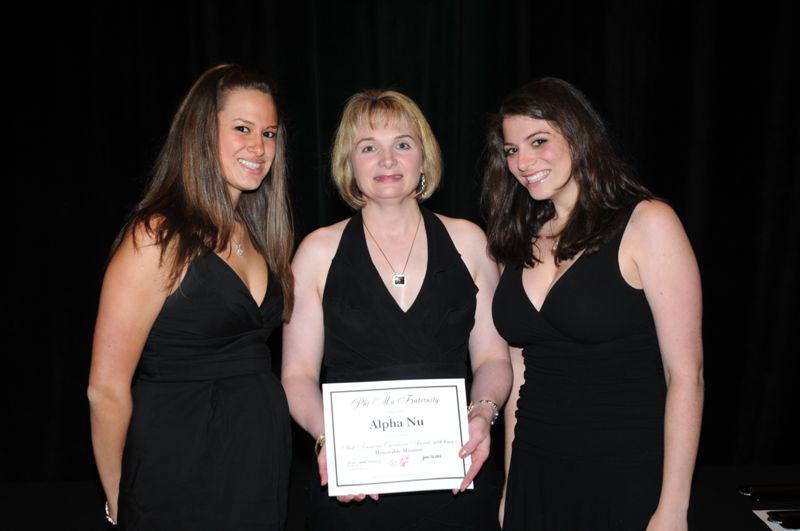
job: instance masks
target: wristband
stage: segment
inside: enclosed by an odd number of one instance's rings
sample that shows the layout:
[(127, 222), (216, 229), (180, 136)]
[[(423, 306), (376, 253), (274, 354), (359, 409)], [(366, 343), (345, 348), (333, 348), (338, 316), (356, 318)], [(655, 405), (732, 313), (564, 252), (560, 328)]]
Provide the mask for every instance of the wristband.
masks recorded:
[(325, 444), (325, 435), (323, 432), (316, 440), (314, 448), (315, 454), (318, 455), (321, 451), (322, 448)]
[(468, 407), (468, 413), (472, 412), (474, 408), (478, 407), (483, 404), (491, 405), (492, 409), (492, 415), (490, 421), (490, 426), (494, 425), (499, 416), (499, 409), (497, 403), (491, 400), (487, 399), (481, 399), (476, 401), (471, 401)]

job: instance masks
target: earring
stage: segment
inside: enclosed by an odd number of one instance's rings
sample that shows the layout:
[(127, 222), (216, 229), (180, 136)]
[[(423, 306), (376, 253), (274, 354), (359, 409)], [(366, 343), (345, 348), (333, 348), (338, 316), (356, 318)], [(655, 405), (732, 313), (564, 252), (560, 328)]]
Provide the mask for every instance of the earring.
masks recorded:
[(425, 189), (426, 181), (424, 173), (421, 173), (420, 180), (417, 189), (417, 195), (419, 195), (423, 193)]

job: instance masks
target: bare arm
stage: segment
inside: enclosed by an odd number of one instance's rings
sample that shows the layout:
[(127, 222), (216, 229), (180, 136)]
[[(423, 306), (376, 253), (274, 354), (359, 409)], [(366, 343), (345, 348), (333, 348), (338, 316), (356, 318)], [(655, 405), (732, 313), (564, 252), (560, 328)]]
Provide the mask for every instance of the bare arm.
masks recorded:
[[(297, 251), (292, 266), (295, 282), (295, 303), (290, 321), (283, 326), (283, 342), (282, 383), (286, 393), (291, 414), (295, 421), (315, 439), (324, 433), (323, 407), (319, 379), (324, 349), (324, 325), (322, 303), (326, 277), (344, 226), (344, 222), (314, 232), (306, 238)], [(326, 458), (326, 451), (323, 446), (318, 456), (319, 475), (323, 486), (328, 482)], [(338, 496), (338, 500), (344, 502), (364, 500), (365, 494), (354, 496)], [(371, 495), (374, 500), (378, 495)]]
[(655, 321), (667, 386), (665, 414), (665, 446), (662, 487), (658, 507), (647, 529), (686, 529), (689, 497), (699, 438), (703, 399), (703, 358), (701, 328), (702, 306), (699, 271), (691, 247), (681, 224), (672, 209), (663, 203), (653, 201), (640, 204), (635, 211), (630, 223), (632, 257)]
[(164, 272), (160, 265), (160, 248), (152, 243), (143, 230), (136, 231), (138, 247), (134, 246), (131, 234), (128, 234), (108, 266), (103, 284), (94, 336), (88, 392), (94, 454), (100, 478), (107, 498), (111, 517), (116, 518), (122, 455), (128, 427), (132, 412), (131, 381), (146, 339), (167, 295)]
[(287, 397), (291, 414), (295, 421), (315, 439), (323, 433), (324, 426), (319, 378), (323, 355), (324, 329), (322, 302), (322, 291), (324, 287), (324, 274), (326, 275), (333, 255), (327, 256), (324, 238), (318, 231), (308, 236), (299, 247), (292, 264), (294, 279), (295, 300), (294, 307), (290, 320), (284, 325), (283, 332), (282, 367), (281, 378)]
[(471, 398), (475, 407), (470, 415), (469, 426), (470, 438), (461, 450), (462, 457), (471, 456), (473, 462), (460, 487), (461, 492), (473, 481), (489, 454), (491, 443), (490, 429), (494, 410), (486, 401), (491, 401), (501, 408), (507, 399), (512, 381), (512, 374), (507, 345), (495, 328), (491, 312), (492, 300), (500, 277), (496, 264), (489, 258), (484, 234), (477, 226), (466, 221), (442, 218), (455, 244), (472, 275), (478, 288), (475, 321), (469, 340), (469, 346), (473, 376)]

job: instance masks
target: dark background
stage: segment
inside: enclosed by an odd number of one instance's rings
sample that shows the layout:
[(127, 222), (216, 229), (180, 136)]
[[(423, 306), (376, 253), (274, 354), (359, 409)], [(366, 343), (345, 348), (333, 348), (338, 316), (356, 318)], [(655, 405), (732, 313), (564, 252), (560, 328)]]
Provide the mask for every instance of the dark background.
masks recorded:
[[(329, 182), (329, 145), (345, 99), (360, 88), (398, 88), (420, 104), (440, 142), (445, 162), (443, 186), (428, 204), (434, 211), (482, 223), (477, 207), (485, 118), (508, 91), (535, 77), (551, 74), (576, 84), (593, 101), (646, 186), (672, 204), (683, 221), (698, 257), (703, 278), (706, 399), (699, 462), (701, 466), (797, 465), (798, 349), (791, 346), (800, 320), (798, 305), (799, 189), (797, 12), (792, 1), (762, 2), (739, 10), (731, 4), (617, 1), (586, 2), (467, 1), (343, 2), (300, 0), (278, 2), (185, 0), (170, 2), (96, 2), (47, 10), (48, 31), (33, 31), (5, 52), (22, 55), (26, 68), (47, 79), (30, 83), (15, 70), (7, 82), (29, 92), (30, 105), (14, 109), (21, 120), (34, 122), (13, 174), (16, 244), (10, 251), (17, 273), (8, 281), (12, 339), (5, 356), (3, 417), (9, 420), (3, 439), (3, 489), (95, 480), (85, 394), (94, 317), (108, 248), (143, 188), (177, 105), (193, 81), (206, 67), (223, 62), (240, 62), (265, 69), (278, 81), (280, 103), (288, 126), (293, 201), (298, 237), (350, 215)], [(311, 439), (296, 437), (299, 457), (306, 458)], [(37, 38), (46, 43), (42, 54), (29, 51)], [(18, 99), (5, 99), (9, 107), (20, 105)]]

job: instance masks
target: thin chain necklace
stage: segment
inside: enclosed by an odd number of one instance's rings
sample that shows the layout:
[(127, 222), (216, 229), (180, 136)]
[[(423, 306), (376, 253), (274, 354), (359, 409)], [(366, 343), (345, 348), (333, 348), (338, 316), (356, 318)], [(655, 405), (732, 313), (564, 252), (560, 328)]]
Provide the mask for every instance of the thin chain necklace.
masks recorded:
[(373, 240), (382, 256), (383, 256), (393, 272), (392, 281), (392, 285), (401, 287), (406, 284), (406, 278), (405, 271), (411, 255), (421, 222), (422, 216), (420, 215), (406, 260), (405, 261), (402, 271), (398, 274), (397, 272), (380, 246), (377, 240), (371, 232), (362, 218), (362, 224), (367, 232)]
[(241, 244), (231, 237), (232, 242), (233, 242), (236, 247), (236, 254), (239, 256), (243, 256), (244, 252), (244, 248), (243, 248), (242, 244)]
[(549, 219), (550, 231), (550, 235), (548, 239), (552, 239), (553, 241), (551, 250), (554, 255), (557, 251), (560, 238), (560, 233), (559, 235), (555, 235), (553, 227), (553, 218)]
[(233, 244), (235, 245), (236, 249), (236, 254), (241, 257), (244, 253), (245, 251), (244, 246), (240, 243), (236, 241), (233, 236), (233, 232), (235, 232), (235, 228), (234, 226), (234, 230), (231, 234), (230, 238)]

